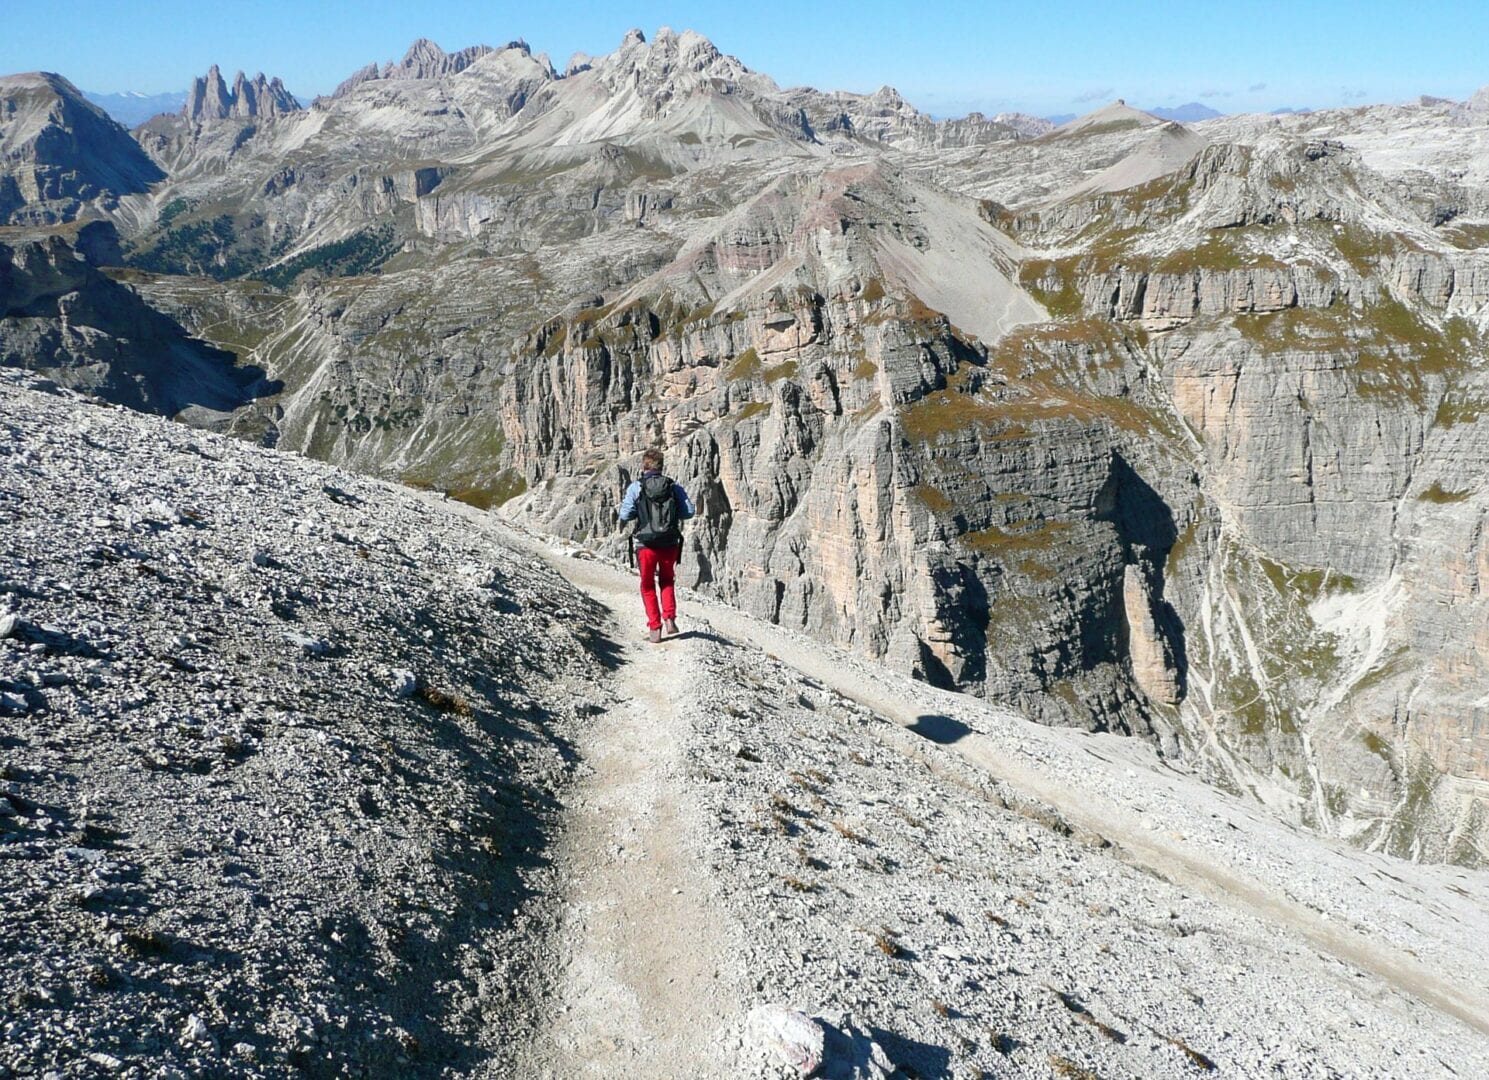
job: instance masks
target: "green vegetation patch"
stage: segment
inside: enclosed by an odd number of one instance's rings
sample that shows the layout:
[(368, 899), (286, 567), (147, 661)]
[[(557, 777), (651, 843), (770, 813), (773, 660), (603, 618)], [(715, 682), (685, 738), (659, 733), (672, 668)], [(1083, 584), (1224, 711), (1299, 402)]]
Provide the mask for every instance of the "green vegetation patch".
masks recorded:
[(724, 373), (727, 380), (734, 381), (757, 378), (760, 374), (762, 367), (758, 354), (753, 347), (749, 347), (739, 354)]
[(794, 361), (786, 361), (761, 371), (761, 377), (765, 383), (770, 384), (781, 380), (795, 377), (798, 371), (798, 363)]
[(1462, 424), (1473, 424), (1489, 409), (1489, 401), (1451, 391), (1439, 403), (1432, 422), (1438, 427), (1449, 428)]
[(1489, 247), (1489, 223), (1468, 223), (1466, 224), (1455, 224), (1442, 230), (1441, 234), (1448, 242), (1461, 249), (1474, 250)]
[(937, 488), (928, 484), (923, 483), (914, 487), (914, 493), (929, 510), (938, 515), (944, 515), (950, 513), (953, 508), (952, 500)]
[(160, 274), (201, 274), (220, 280), (244, 275), (251, 271), (260, 253), (250, 245), (241, 242), (237, 224), (231, 215), (220, 215), (209, 219), (181, 224), (156, 235), (149, 247), (132, 252), (127, 259), (128, 266)]
[(1380, 757), (1389, 763), (1394, 760), (1389, 745), (1380, 735), (1372, 731), (1366, 731), (1361, 733), (1361, 740), (1368, 751)]
[(1038, 300), (1055, 319), (1077, 318), (1083, 314), (1083, 302), (1077, 280), (1076, 271), (1079, 260), (1076, 256), (1059, 259), (1030, 259), (1022, 264), (1019, 271), (1019, 284)]
[(158, 219), (158, 227), (163, 229), (168, 227), (176, 218), (190, 210), (191, 206), (186, 199), (178, 197), (165, 205), (161, 210)]
[(1466, 370), (1483, 347), (1483, 340), (1470, 322), (1459, 317), (1446, 320), (1440, 329), (1408, 305), (1391, 298), (1359, 311), (1341, 305), (1324, 309), (1290, 308), (1273, 314), (1237, 315), (1232, 322), (1243, 337), (1268, 355), (1290, 351), (1344, 354), (1352, 359), (1359, 394), (1407, 401), (1422, 407), (1428, 403), (1427, 377), (1436, 377), (1450, 381)]
[(1069, 523), (1056, 521), (1036, 522), (1032, 528), (1022, 529), (1012, 529), (995, 526), (990, 526), (962, 534), (958, 539), (971, 550), (1005, 557), (1047, 548), (1061, 537), (1070, 527)]
[(1455, 491), (1442, 488), (1440, 482), (1434, 481), (1431, 486), (1417, 496), (1418, 501), (1440, 504), (1448, 504), (1461, 502), (1467, 500), (1471, 494), (1470, 490)]
[(1300, 597), (1308, 604), (1327, 592), (1354, 592), (1359, 590), (1359, 582), (1350, 575), (1327, 569), (1310, 568), (1299, 570), (1292, 569), (1265, 556), (1258, 556), (1258, 562), (1268, 580), (1280, 595)]
[(1239, 230), (1227, 229), (1212, 230), (1199, 246), (1169, 252), (1150, 265), (1154, 273), (1179, 274), (1195, 272), (1224, 272), (1262, 268), (1285, 270), (1287, 265), (1269, 254), (1252, 251), (1245, 242), (1245, 234)]
[(363, 231), (302, 253), (284, 262), (260, 271), (255, 277), (279, 288), (287, 287), (302, 273), (313, 270), (329, 276), (341, 277), (356, 276), (372, 272), (396, 252), (397, 244), (392, 226), (382, 226), (375, 229)]

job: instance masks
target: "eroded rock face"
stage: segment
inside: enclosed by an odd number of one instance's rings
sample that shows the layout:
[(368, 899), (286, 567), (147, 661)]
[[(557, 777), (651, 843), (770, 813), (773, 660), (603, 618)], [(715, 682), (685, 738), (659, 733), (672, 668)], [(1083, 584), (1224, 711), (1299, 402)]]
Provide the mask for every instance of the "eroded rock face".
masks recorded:
[(1124, 568), (1123, 597), (1133, 676), (1138, 686), (1156, 703), (1169, 706), (1177, 706), (1182, 698), (1181, 683), (1168, 640), (1160, 631), (1154, 615), (1152, 594), (1142, 568), (1133, 563)]
[[(694, 492), (700, 515), (689, 529), (682, 579), (765, 617), (827, 637), (941, 685), (974, 690), (1068, 722), (1147, 731), (1150, 707), (1125, 674), (1123, 552), (1134, 543), (1125, 512), (1144, 485), (1121, 459), (1109, 424), (1054, 409), (1029, 428), (1009, 424), (956, 389), (1006, 382), (980, 348), (958, 337), (943, 317), (919, 321), (892, 301), (845, 291), (830, 297), (797, 292), (763, 297), (756, 305), (687, 322), (689, 313), (636, 307), (543, 327), (502, 382), (505, 454), (527, 490), (515, 506), (548, 528), (619, 550), (614, 508), (640, 450), (656, 443), (671, 447), (668, 468)], [(1068, 686), (1066, 698), (1046, 693), (1055, 684)]]
[[(494, 51), (490, 46), (480, 45), (463, 49), (451, 54), (447, 53), (431, 40), (421, 37), (411, 45), (399, 63), (389, 61), (380, 67), (374, 62), (361, 69), (339, 84), (331, 97), (340, 97), (365, 82), (411, 79), (435, 79), (460, 73), (476, 61)], [(517, 42), (510, 47), (526, 47)]]

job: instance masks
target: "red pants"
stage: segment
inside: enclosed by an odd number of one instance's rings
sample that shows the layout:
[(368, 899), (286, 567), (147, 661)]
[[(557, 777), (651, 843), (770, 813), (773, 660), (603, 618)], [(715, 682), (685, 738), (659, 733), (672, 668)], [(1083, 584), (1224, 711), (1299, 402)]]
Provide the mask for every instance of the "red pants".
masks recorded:
[[(676, 603), (674, 587), (674, 571), (681, 554), (681, 547), (657, 549), (641, 547), (637, 550), (640, 575), (640, 590), (647, 617), (649, 630), (661, 629), (663, 619), (673, 620), (676, 616)], [(660, 589), (660, 608), (658, 601), (658, 585)]]

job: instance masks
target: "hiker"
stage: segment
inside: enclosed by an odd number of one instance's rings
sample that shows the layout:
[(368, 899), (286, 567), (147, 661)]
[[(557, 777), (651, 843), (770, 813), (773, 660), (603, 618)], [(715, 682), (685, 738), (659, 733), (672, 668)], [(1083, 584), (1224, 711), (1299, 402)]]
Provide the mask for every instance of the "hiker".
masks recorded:
[(633, 542), (639, 545), (640, 589), (648, 623), (650, 641), (655, 644), (662, 640), (663, 630), (668, 636), (677, 634), (674, 571), (681, 554), (682, 522), (693, 517), (695, 510), (683, 487), (662, 473), (664, 458), (661, 450), (649, 449), (642, 454), (642, 475), (628, 486), (619, 509), (619, 518), (622, 522), (636, 520)]

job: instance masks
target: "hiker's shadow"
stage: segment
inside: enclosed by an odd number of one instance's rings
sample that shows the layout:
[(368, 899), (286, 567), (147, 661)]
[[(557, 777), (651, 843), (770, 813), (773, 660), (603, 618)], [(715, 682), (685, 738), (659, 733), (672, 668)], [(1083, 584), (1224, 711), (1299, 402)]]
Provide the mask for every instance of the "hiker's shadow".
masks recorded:
[(680, 632), (665, 639), (670, 641), (685, 640), (699, 640), (712, 642), (728, 648), (735, 648), (735, 643), (726, 638), (712, 632), (694, 629), (688, 629)]
[(908, 728), (911, 732), (938, 744), (947, 745), (952, 744), (971, 734), (972, 729), (962, 722), (941, 714), (925, 714), (918, 717), (916, 721)]
[(833, 1024), (819, 1017), (818, 1022), (825, 1032), (823, 1062), (816, 1075), (825, 1080), (867, 1080), (871, 1077), (889, 1076), (899, 1080), (910, 1077), (926, 1080), (949, 1080), (951, 1073), (951, 1054), (944, 1048), (903, 1037), (875, 1027), (860, 1028), (851, 1023)]

